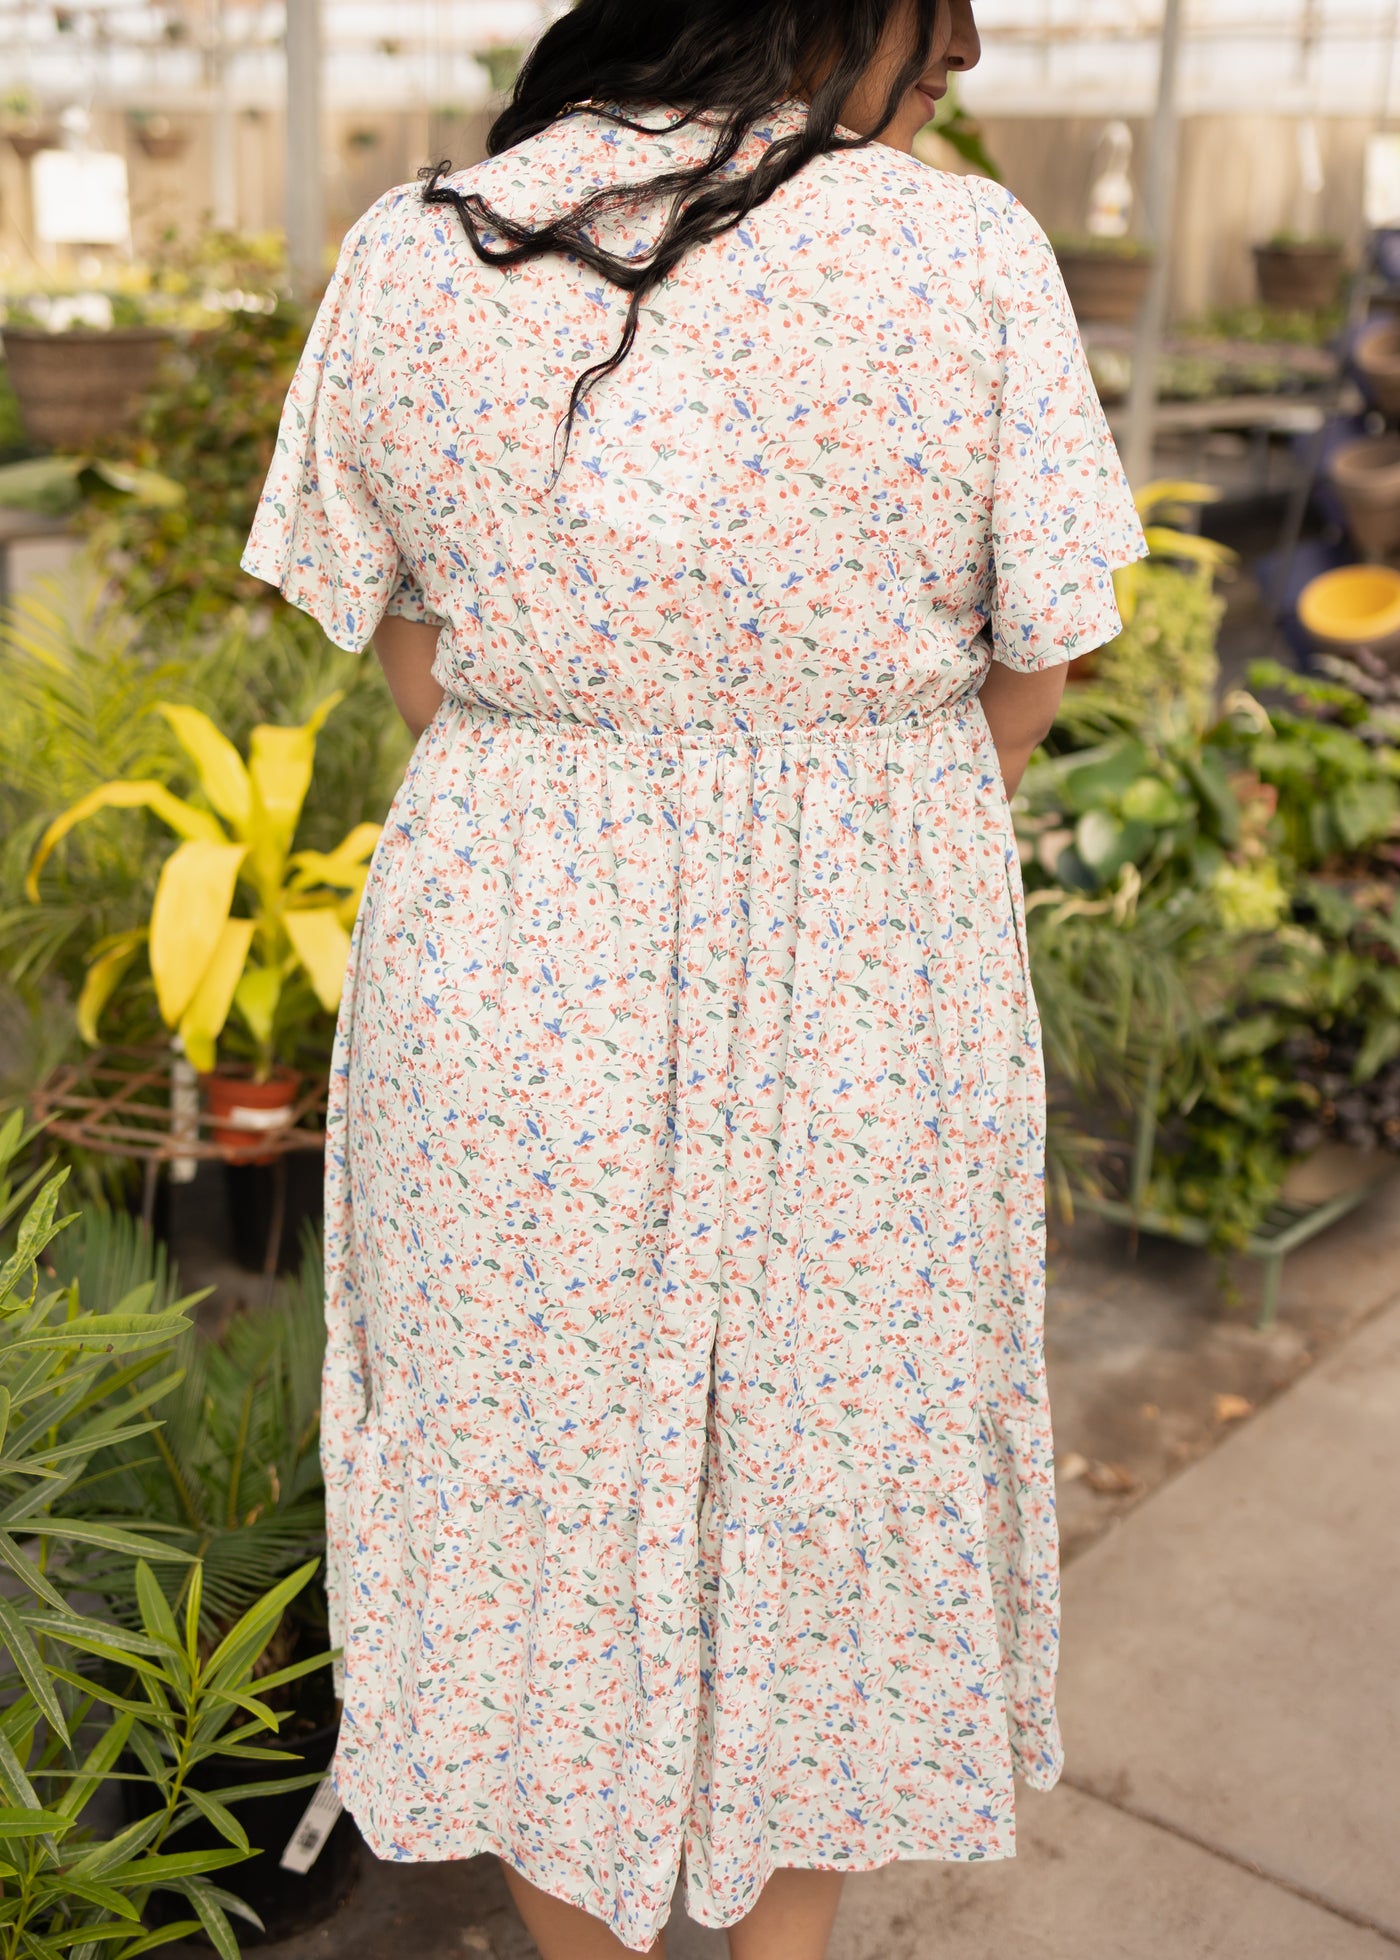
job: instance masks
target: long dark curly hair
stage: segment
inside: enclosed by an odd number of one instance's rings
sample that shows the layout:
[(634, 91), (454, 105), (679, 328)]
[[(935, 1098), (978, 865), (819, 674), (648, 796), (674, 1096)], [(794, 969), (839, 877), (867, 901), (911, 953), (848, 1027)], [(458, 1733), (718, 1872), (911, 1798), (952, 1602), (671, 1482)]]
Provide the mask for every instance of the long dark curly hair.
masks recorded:
[[(425, 173), (424, 202), (455, 208), (475, 255), (487, 264), (506, 268), (550, 253), (571, 255), (630, 295), (624, 328), (612, 355), (584, 371), (575, 381), (563, 427), (565, 448), (583, 395), (624, 361), (635, 339), (641, 304), (693, 247), (730, 229), (818, 155), (871, 143), (927, 66), (940, 0), (581, 0), (540, 38), (521, 67), (510, 102), (489, 130), (488, 152), (496, 156), (578, 109), (644, 134), (664, 133), (704, 118), (715, 134), (708, 153), (692, 167), (663, 171), (642, 183), (597, 189), (540, 227), (523, 225), (443, 180), (452, 166), (443, 162)], [(892, 75), (880, 124), (866, 136), (840, 133), (840, 110), (867, 73), (893, 20), (908, 13), (908, 56)], [(610, 210), (643, 196), (669, 201), (669, 215), (650, 251), (634, 259), (618, 257), (598, 245), (589, 227)], [(726, 171), (750, 131), (797, 90), (809, 96), (810, 108), (802, 126), (772, 142), (748, 172)], [(629, 114), (629, 109), (651, 112), (649, 123)]]

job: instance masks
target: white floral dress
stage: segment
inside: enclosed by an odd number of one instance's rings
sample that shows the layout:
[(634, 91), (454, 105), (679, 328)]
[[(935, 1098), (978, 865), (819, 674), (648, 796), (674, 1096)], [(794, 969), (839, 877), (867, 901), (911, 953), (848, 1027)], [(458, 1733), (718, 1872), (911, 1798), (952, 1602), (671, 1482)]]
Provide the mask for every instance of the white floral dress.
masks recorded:
[[(691, 1914), (716, 1926), (742, 1916), (776, 1866), (868, 1869), (899, 1858), (989, 1859), (1013, 1853), (1013, 1769), (1042, 1790), (1058, 1777), (1056, 1527), (1043, 1353), (1042, 1073), (1011, 824), (977, 689), (992, 658), (1026, 671), (1073, 658), (1118, 630), (1110, 573), (1144, 546), (1046, 239), (1010, 194), (876, 146), (819, 160), (647, 298), (635, 349), (587, 398), (556, 481), (556, 435), (575, 376), (617, 343), (625, 299), (579, 263), (551, 257), (503, 273), (477, 262), (454, 215), (397, 189), (350, 233), (296, 377), (245, 564), (357, 650), (387, 610), (441, 625), (436, 670), (447, 697), (416, 751), (371, 869), (340, 1021), (328, 1138), (328, 1345), (323, 1418), (331, 1594), (346, 1695), (336, 1785), (379, 1856), (424, 1861), (493, 1850), (642, 1949), (663, 1924), (683, 1854)], [(657, 171), (707, 140), (694, 129), (640, 137), (584, 111), (454, 180), (521, 217)], [(655, 214), (640, 204), (607, 221), (613, 247), (639, 251)], [(791, 106), (751, 137), (742, 165), (803, 111)]]

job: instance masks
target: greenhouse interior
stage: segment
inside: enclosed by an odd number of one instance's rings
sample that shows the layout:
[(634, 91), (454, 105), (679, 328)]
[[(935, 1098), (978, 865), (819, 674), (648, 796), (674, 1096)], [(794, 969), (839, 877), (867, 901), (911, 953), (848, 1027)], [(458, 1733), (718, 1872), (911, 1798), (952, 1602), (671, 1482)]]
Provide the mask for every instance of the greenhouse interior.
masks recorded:
[[(1400, 1947), (1394, 1641), (1400, 1366), (1400, 33), (1394, 0), (979, 0), (980, 56), (912, 140), (921, 169), (1004, 185), (1048, 237), (1146, 538), (1146, 557), (1111, 569), (1120, 631), (1078, 660), (1009, 805), (1045, 1072), (1046, 1354), (1055, 1421), (1054, 1504), (1065, 1571), (1066, 1786), (1027, 1798), (1016, 1860), (929, 1854), (850, 1878), (831, 1940), (837, 1960), (909, 1960), (1006, 1950), (1057, 1960), (1192, 1960), (1219, 1953), (1376, 1960)], [(0, 1262), (0, 1559), (0, 1959), (271, 1948), (287, 1960), (399, 1953), (545, 1960), (492, 1857), (375, 1856), (330, 1781), (338, 1728), (319, 1423), (328, 1267), (321, 1251), (328, 1091), (356, 912), (413, 746), (379, 668), (241, 565), (292, 378), (346, 233), (391, 188), (478, 164), (532, 46), (568, 9), (551, 0), (0, 0)], [(664, 1951), (685, 1960), (742, 1952), (677, 1897)], [(172, 953), (179, 912), (204, 949), (182, 984)]]

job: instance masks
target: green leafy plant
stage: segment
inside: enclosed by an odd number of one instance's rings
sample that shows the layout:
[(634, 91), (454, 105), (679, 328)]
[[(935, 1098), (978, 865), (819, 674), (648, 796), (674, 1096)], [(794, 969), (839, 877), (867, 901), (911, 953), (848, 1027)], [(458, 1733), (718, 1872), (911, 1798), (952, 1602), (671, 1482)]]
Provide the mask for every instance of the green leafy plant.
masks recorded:
[(180, 504), (184, 493), (180, 486), (156, 472), (124, 463), (78, 455), (50, 455), (0, 466), (0, 506), (54, 516), (69, 516), (81, 508), (85, 499), (101, 502), (130, 497), (154, 507), (169, 508)]
[(1282, 846), (1298, 871), (1315, 870), (1331, 862), (1366, 862), (1370, 850), (1400, 830), (1400, 751), (1389, 742), (1368, 741), (1351, 725), (1367, 720), (1366, 701), (1345, 687), (1300, 676), (1269, 661), (1253, 664), (1248, 677), (1255, 692), (1283, 690), (1287, 702), (1265, 710), (1252, 695), (1238, 694), (1227, 705), (1227, 726), (1220, 731), (1221, 745), (1233, 745), (1250, 768), (1276, 792)]
[(284, 397), (311, 320), (307, 308), (278, 289), (269, 312), (228, 312), (216, 328), (193, 336), (152, 391), (135, 433), (113, 452), (123, 460), (156, 471), (179, 484), (185, 493), (180, 506), (128, 508), (91, 514), (90, 525), (102, 549), (121, 564), (125, 604), (186, 629), (191, 621), (220, 619), (231, 603), (281, 610), (286, 603), (238, 566), (274, 448)]
[[(40, 993), (56, 981), (75, 997), (82, 984), (89, 945), (135, 924), (149, 912), (159, 861), (152, 824), (106, 818), (85, 827), (66, 851), (62, 881), (50, 883), (42, 908), (25, 903), (22, 883), (40, 837), (55, 813), (113, 776), (168, 777), (178, 766), (173, 734), (154, 712), (157, 702), (177, 689), (183, 677), (179, 662), (146, 654), (133, 619), (102, 598), (97, 568), (87, 567), (66, 594), (27, 594), (0, 625), (0, 667), (5, 683), (6, 711), (0, 723), (0, 961), (11, 986)], [(148, 1008), (136, 1024), (153, 1019)]]
[(486, 72), (492, 92), (499, 95), (508, 94), (514, 85), (525, 51), (523, 47), (515, 44), (496, 44), (478, 52), (477, 59)]
[(1069, 689), (1059, 725), (1082, 741), (1110, 729), (1140, 731), (1148, 738), (1185, 734), (1198, 741), (1214, 718), (1219, 667), (1216, 644), (1224, 607), (1215, 590), (1215, 579), (1233, 563), (1233, 553), (1219, 543), (1183, 528), (1180, 520), (1187, 511), (1218, 496), (1212, 485), (1163, 479), (1146, 485), (1135, 497), (1150, 556), (1114, 571), (1115, 594), (1123, 624), (1122, 632), (1084, 663), (1090, 677)]
[[(0, 1639), (12, 1670), (0, 1680), (0, 1960), (96, 1960), (99, 1953), (125, 1960), (201, 1931), (225, 1960), (239, 1952), (229, 1915), (256, 1918), (211, 1876), (243, 1861), (253, 1850), (232, 1808), (242, 1799), (318, 1782), (319, 1772), (289, 1777), (275, 1773), (292, 1755), (268, 1746), (284, 1718), (270, 1702), (332, 1658), (321, 1652), (268, 1670), (263, 1660), (317, 1563), (308, 1560), (260, 1596), (214, 1641), (205, 1632), (202, 1566), (153, 1522), (140, 1531), (90, 1512), (91, 1464), (95, 1453), (148, 1444), (160, 1431), (149, 1410), (180, 1381), (167, 1366), (170, 1340), (186, 1331), (188, 1300), (170, 1304), (171, 1280), (160, 1262), (105, 1312), (86, 1309), (72, 1280), (52, 1284), (55, 1243), (72, 1220), (58, 1213), (66, 1172), (18, 1171), (26, 1143), (17, 1112), (0, 1129), (0, 1484), (0, 1555), (11, 1581), (0, 1598)], [(77, 1608), (73, 1598), (75, 1559), (95, 1554), (129, 1567), (133, 1624), (111, 1624)], [(112, 1835), (93, 1824), (95, 1796), (115, 1776), (135, 1777), (149, 1793), (144, 1816)], [(97, 1236), (78, 1263), (117, 1288), (143, 1264), (137, 1247)], [(157, 1891), (182, 1896), (189, 1915), (152, 1930), (142, 1918)], [(268, 1764), (267, 1781), (216, 1787), (219, 1759)], [(196, 1821), (213, 1825), (224, 1847), (181, 1850), (179, 1834)], [(178, 1623), (152, 1566), (180, 1569), (184, 1615)]]
[[(262, 1308), (236, 1314), (217, 1341), (190, 1327), (171, 1350), (182, 1379), (164, 1403), (162, 1426), (150, 1436), (124, 1437), (96, 1452), (90, 1465), (87, 1501), (93, 1515), (135, 1529), (158, 1529), (161, 1540), (199, 1559), (202, 1569), (202, 1633), (207, 1642), (219, 1638), (235, 1616), (324, 1545), (324, 1510), (318, 1447), (324, 1316), (320, 1246), (308, 1235), (299, 1274)], [(131, 1623), (137, 1610), (130, 1564), (97, 1550), (81, 1563), (82, 1584), (108, 1601), (119, 1618)], [(79, 1271), (92, 1260), (93, 1219), (65, 1242), (59, 1270)], [(314, 1588), (302, 1598), (292, 1623), (279, 1631), (278, 1644), (288, 1648), (323, 1612)], [(170, 1569), (170, 1596), (179, 1605), (186, 1568)], [(110, 1233), (99, 1234), (110, 1258)]]
[(1335, 235), (1322, 233), (1314, 234), (1296, 232), (1286, 227), (1276, 231), (1266, 239), (1264, 249), (1271, 251), (1338, 252), (1344, 249), (1344, 241)]
[[(112, 1717), (85, 1755), (73, 1764), (65, 1732), (27, 1687), (0, 1719), (0, 1789), (7, 1806), (0, 1809), (0, 1954), (7, 1960), (60, 1960), (60, 1955), (123, 1960), (202, 1932), (223, 1960), (237, 1960), (239, 1949), (229, 1915), (260, 1923), (243, 1901), (213, 1882), (211, 1875), (242, 1863), (255, 1851), (232, 1807), (244, 1799), (316, 1784), (319, 1771), (205, 1790), (194, 1774), (217, 1758), (266, 1762), (271, 1769), (296, 1757), (257, 1738), (276, 1737), (279, 1718), (266, 1699), (274, 1690), (327, 1664), (329, 1655), (317, 1655), (256, 1679), (256, 1667), (292, 1599), (314, 1572), (314, 1561), (291, 1575), (245, 1613), (209, 1654), (200, 1644), (200, 1566), (192, 1566), (182, 1624), (178, 1624), (147, 1563), (134, 1566), (141, 1630), (114, 1629), (64, 1610), (30, 1617), (44, 1639), (132, 1679), (125, 1692), (97, 1676), (50, 1663), (43, 1678), (50, 1695), (67, 1689), (76, 1723), (105, 1708)], [(110, 1837), (95, 1837), (83, 1828), (84, 1813), (101, 1783), (109, 1778), (126, 1750), (140, 1762), (151, 1796), (150, 1812)], [(193, 1914), (148, 1931), (141, 1920), (151, 1898), (158, 1891), (181, 1895)], [(226, 1842), (223, 1848), (178, 1849), (179, 1832), (197, 1819), (210, 1823)]]
[(1310, 348), (1325, 348), (1344, 324), (1344, 309), (1340, 306), (1318, 312), (1255, 303), (1214, 309), (1202, 319), (1183, 328), (1183, 335), (1191, 339), (1217, 339), (1228, 342), (1302, 346)]
[(17, 399), (9, 382), (7, 365), (0, 358), (0, 466), (19, 460), (31, 454), (32, 446), (25, 428)]
[[(19, 1221), (0, 1272), (0, 1561), (26, 1590), (52, 1609), (65, 1604), (50, 1575), (55, 1558), (82, 1544), (115, 1556), (185, 1561), (188, 1555), (151, 1536), (64, 1510), (96, 1448), (148, 1435), (153, 1427), (148, 1408), (176, 1385), (174, 1374), (149, 1378), (171, 1342), (187, 1325), (184, 1303), (157, 1302), (154, 1282), (138, 1283), (106, 1313), (84, 1312), (74, 1288), (42, 1285), (39, 1260), (75, 1214), (60, 1215), (57, 1208), (68, 1172), (38, 1170), (15, 1182), (14, 1169), (25, 1142), (20, 1111), (13, 1111), (0, 1128), (0, 1231)], [(43, 1701), (42, 1675), (20, 1611), (0, 1597), (0, 1632), (26, 1685)], [(52, 1720), (57, 1706), (49, 1699), (44, 1710)]]
[(1088, 255), (1119, 260), (1139, 261), (1153, 259), (1154, 253), (1150, 243), (1127, 236), (1104, 236), (1088, 233), (1054, 234), (1051, 239), (1052, 249), (1059, 255)]
[(221, 331), (228, 318), (244, 315), (254, 319), (277, 311), (276, 285), (283, 272), (281, 245), (271, 236), (250, 238), (210, 231), (189, 244), (168, 232), (151, 259), (136, 262), (114, 261), (78, 272), (30, 266), (0, 287), (0, 313), (6, 326), (33, 330), (98, 334), (114, 329), (154, 326), (178, 337)]
[(1290, 1161), (1328, 1136), (1371, 1148), (1400, 1148), (1400, 766), (1390, 726), (1371, 699), (1335, 680), (1319, 681), (1264, 663), (1250, 670), (1253, 687), (1284, 698), (1266, 709), (1257, 695), (1236, 691), (1204, 730), (1155, 711), (1134, 731), (1112, 690), (1069, 689), (1054, 739), (1063, 752), (1035, 757), (1015, 806), (1054, 1104), (1074, 1146), (1099, 1130), (1097, 1158), (1086, 1146), (1069, 1167), (1081, 1185), (1106, 1161), (1121, 1185), (1127, 1146), (1103, 1132), (1102, 1113), (1114, 1106), (1140, 1124), (1146, 1101), (1158, 1131), (1142, 1206), (1162, 1217), (1204, 1220), (1218, 1249), (1244, 1244), (1278, 1198)]

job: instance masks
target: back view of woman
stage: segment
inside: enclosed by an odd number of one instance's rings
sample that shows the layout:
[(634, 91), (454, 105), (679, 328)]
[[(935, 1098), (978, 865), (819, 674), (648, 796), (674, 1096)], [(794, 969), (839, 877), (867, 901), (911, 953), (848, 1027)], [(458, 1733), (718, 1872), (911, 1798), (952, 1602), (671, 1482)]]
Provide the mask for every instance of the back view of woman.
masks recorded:
[(584, 0), (539, 43), (480, 167), (383, 197), (349, 236), (295, 381), (246, 562), (353, 650), (373, 640), (418, 744), (365, 891), (340, 1027), (328, 1143), (328, 1325), (324, 1425), (332, 1604), (345, 1667), (337, 1787), (379, 1856), (426, 1861), (496, 1851), (546, 1960), (661, 1949), (681, 1861), (692, 1916), (729, 1930), (736, 1960), (820, 1960), (843, 1874), (902, 1859), (1011, 1856), (1014, 1771), (1042, 1790), (1055, 1782), (1056, 1527), (1042, 1351), (1042, 1076), (1007, 795), (1054, 712), (1066, 663), (1117, 631), (1110, 572), (1144, 548), (1050, 251), (1036, 224), (1001, 187), (932, 172), (908, 153), (949, 72), (978, 56), (967, 0)]

